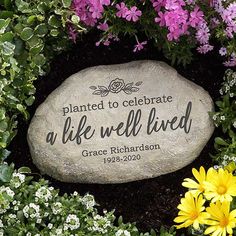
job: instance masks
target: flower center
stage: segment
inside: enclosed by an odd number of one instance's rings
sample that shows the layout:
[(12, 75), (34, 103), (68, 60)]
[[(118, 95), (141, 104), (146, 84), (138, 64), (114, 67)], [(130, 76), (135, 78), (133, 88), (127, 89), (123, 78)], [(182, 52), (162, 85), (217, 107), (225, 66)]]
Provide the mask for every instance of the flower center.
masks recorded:
[(220, 220), (220, 227), (222, 227), (223, 228), (227, 226), (229, 222), (228, 218), (224, 217)]
[(222, 195), (226, 193), (227, 192), (227, 188), (223, 185), (220, 185), (217, 190), (218, 194)]
[(203, 186), (201, 184), (199, 187), (199, 191), (202, 192), (206, 191), (205, 190)]
[(193, 220), (197, 219), (198, 217), (198, 213), (199, 212), (195, 211), (191, 213), (193, 214), (190, 215), (190, 219)]

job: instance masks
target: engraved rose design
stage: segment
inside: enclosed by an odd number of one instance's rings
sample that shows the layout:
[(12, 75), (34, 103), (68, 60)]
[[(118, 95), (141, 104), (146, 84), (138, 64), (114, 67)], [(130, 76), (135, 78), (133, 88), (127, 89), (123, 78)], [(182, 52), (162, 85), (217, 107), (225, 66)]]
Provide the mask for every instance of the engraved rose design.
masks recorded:
[(117, 79), (112, 80), (109, 85), (108, 88), (110, 92), (114, 93), (118, 93), (124, 88), (125, 84), (123, 79), (115, 78)]
[(134, 87), (134, 82), (128, 83), (126, 84), (123, 79), (117, 78), (116, 78), (112, 80), (108, 86), (109, 87), (99, 85), (97, 86), (90, 86), (90, 89), (94, 90), (93, 95), (101, 95), (99, 96), (103, 97), (107, 96), (110, 93), (119, 93), (122, 91), (127, 94), (129, 95), (133, 93), (133, 92), (137, 92), (139, 90), (138, 85), (139, 87), (142, 83), (142, 81), (139, 81), (135, 83), (135, 85)]

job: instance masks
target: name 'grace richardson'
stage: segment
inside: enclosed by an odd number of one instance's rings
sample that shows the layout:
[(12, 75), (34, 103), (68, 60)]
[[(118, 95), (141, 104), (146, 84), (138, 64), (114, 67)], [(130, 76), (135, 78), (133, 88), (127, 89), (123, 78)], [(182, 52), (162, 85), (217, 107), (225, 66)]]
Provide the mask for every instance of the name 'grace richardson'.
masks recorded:
[(85, 157), (98, 156), (111, 154), (128, 153), (136, 152), (140, 151), (141, 152), (145, 151), (154, 150), (160, 149), (160, 145), (159, 144), (155, 144), (147, 145), (142, 144), (138, 146), (125, 146), (127, 145), (121, 146), (114, 146), (110, 147), (110, 150), (106, 149), (90, 150), (90, 151), (85, 149), (85, 150), (82, 151), (82, 156)]

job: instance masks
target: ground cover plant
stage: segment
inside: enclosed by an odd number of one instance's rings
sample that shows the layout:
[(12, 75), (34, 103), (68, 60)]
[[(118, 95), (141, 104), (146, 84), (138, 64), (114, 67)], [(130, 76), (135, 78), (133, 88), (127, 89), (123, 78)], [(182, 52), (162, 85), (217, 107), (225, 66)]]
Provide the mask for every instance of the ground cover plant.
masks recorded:
[[(194, 51), (204, 54), (214, 51), (219, 55), (219, 59), (225, 66), (232, 67), (236, 64), (235, 49), (235, 33), (236, 3), (232, 1), (184, 1), (178, 0), (136, 1), (103, 1), (89, 0), (77, 1), (63, 0), (45, 1), (0, 0), (0, 151), (1, 162), (0, 171), (0, 178), (2, 186), (0, 190), (1, 204), (2, 235), (52, 235), (61, 233), (61, 235), (141, 235), (133, 224), (113, 223), (115, 219), (113, 212), (98, 214), (96, 208), (87, 209), (84, 199), (88, 196), (95, 205), (92, 195), (79, 196), (75, 194), (61, 196), (43, 180), (32, 182), (27, 169), (14, 170), (14, 166), (4, 162), (10, 154), (7, 148), (16, 134), (18, 117), (30, 118), (27, 107), (33, 105), (35, 92), (34, 81), (48, 72), (50, 67), (49, 63), (53, 57), (66, 50), (74, 43), (80, 39), (81, 34), (96, 28), (101, 31), (101, 35), (98, 39), (96, 45), (101, 47), (117, 43), (127, 34), (134, 40), (133, 52), (137, 53), (152, 44), (162, 51), (167, 58), (171, 60), (172, 64), (179, 63), (186, 65), (194, 59)], [(236, 91), (235, 82), (236, 74), (232, 71), (226, 71), (225, 78), (221, 91), (222, 99), (216, 103), (217, 107), (216, 113), (211, 114), (216, 126), (225, 133), (220, 137), (216, 138), (215, 143), (216, 152), (212, 153), (217, 168), (208, 170), (200, 169), (200, 176), (213, 176), (210, 180), (199, 178), (198, 170), (193, 170), (195, 178), (211, 188), (200, 191), (201, 183), (194, 184), (190, 180), (186, 180), (183, 185), (187, 186), (190, 190), (180, 204), (180, 214), (185, 216), (184, 220), (177, 217), (178, 228), (185, 227), (189, 228), (190, 234), (198, 234), (218, 232), (214, 235), (224, 235), (227, 231), (230, 235), (236, 226), (234, 211), (235, 207), (235, 173), (236, 137), (235, 131), (236, 113), (235, 95)], [(222, 183), (225, 188), (219, 199), (209, 197), (214, 193), (211, 181), (220, 177), (232, 179), (230, 183)], [(190, 213), (184, 207), (188, 202), (197, 203), (201, 208), (195, 218), (187, 222)], [(52, 208), (48, 212), (46, 207), (51, 206), (56, 202), (61, 203), (64, 208), (68, 208), (57, 217)], [(212, 209), (224, 209), (225, 215), (219, 215), (212, 222)], [(176, 235), (172, 228), (169, 233), (163, 229), (156, 234), (167, 235)], [(224, 225), (210, 226), (222, 220), (226, 220)], [(142, 235), (156, 235), (154, 231)], [(197, 190), (197, 194), (193, 194), (193, 189)], [(42, 220), (37, 222), (36, 217)], [(11, 224), (18, 225), (12, 228)], [(227, 192), (226, 203), (224, 200)]]

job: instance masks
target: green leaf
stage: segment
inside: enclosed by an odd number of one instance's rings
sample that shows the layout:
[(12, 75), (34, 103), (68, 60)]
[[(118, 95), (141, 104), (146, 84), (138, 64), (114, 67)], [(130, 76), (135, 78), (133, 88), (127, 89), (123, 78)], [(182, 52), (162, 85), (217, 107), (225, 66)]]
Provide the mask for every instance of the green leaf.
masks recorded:
[(33, 96), (31, 96), (25, 100), (25, 103), (28, 105), (26, 106), (31, 106), (34, 102), (35, 101), (35, 97)]
[(29, 28), (31, 27), (27, 27), (25, 28), (24, 28), (20, 35), (21, 39), (25, 41), (27, 41), (32, 38), (34, 34), (33, 29)]
[(0, 36), (0, 42), (7, 42), (5, 41), (11, 42), (12, 41), (14, 36), (12, 32), (7, 32), (1, 35)]
[(12, 4), (11, 0), (4, 0), (4, 6), (7, 10), (11, 10)]
[(56, 28), (60, 27), (61, 26), (61, 22), (59, 21), (55, 15), (53, 15), (49, 17), (48, 23), (51, 27)]
[(50, 31), (50, 35), (54, 37), (58, 36), (59, 32), (58, 30), (54, 29), (53, 29)]
[(221, 138), (220, 137), (216, 137), (215, 139), (215, 143), (222, 146), (228, 146), (228, 143)]
[(6, 149), (1, 149), (0, 152), (0, 158), (1, 160), (5, 160), (10, 154), (11, 152)]
[(65, 8), (69, 8), (71, 5), (72, 0), (62, 0), (63, 7)]
[(5, 183), (8, 182), (10, 182), (12, 175), (13, 171), (14, 171), (12, 167), (7, 165), (8, 164), (4, 164), (0, 165), (0, 180)]
[(30, 48), (30, 53), (33, 55), (37, 55), (38, 54), (43, 50), (44, 46), (43, 44), (39, 45), (41, 44), (37, 45), (34, 47)]
[(8, 26), (11, 20), (10, 18), (6, 19), (0, 19), (0, 34), (3, 34)]
[(35, 29), (35, 34), (39, 36), (39, 37), (43, 37), (47, 34), (48, 30), (47, 25), (45, 24), (42, 24), (38, 25)]
[(3, 19), (12, 18), (14, 14), (13, 11), (9, 11), (4, 10), (0, 11), (0, 19)]
[(22, 167), (18, 169), (18, 173), (26, 174), (27, 173), (31, 173), (31, 169), (28, 167)]
[(118, 224), (119, 226), (123, 224), (123, 217), (121, 215), (118, 219)]
[(3, 55), (9, 56), (10, 55), (14, 54), (15, 45), (9, 42), (4, 42), (2, 45), (2, 51)]
[(28, 17), (27, 22), (29, 24), (33, 24), (35, 21), (37, 17), (36, 15), (32, 15)]
[(40, 54), (37, 55), (32, 58), (32, 59), (34, 63), (38, 66), (43, 66), (46, 62), (46, 57), (45, 59), (44, 55)]
[(1, 122), (0, 120), (0, 133), (3, 132), (5, 132), (7, 130), (8, 126), (8, 122), (6, 120), (2, 120)]
[(5, 119), (6, 115), (5, 117), (6, 112), (5, 108), (1, 107), (0, 110), (0, 120), (1, 120)]

